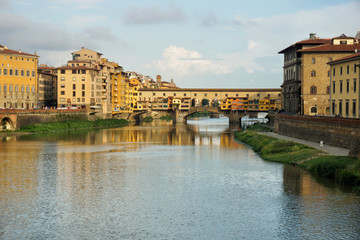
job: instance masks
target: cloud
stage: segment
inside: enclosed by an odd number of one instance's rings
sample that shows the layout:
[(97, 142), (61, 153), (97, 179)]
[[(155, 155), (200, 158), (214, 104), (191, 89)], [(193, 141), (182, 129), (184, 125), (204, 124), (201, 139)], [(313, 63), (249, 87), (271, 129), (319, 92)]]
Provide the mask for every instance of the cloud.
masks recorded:
[(262, 67), (255, 63), (255, 62), (251, 55), (246, 53), (219, 54), (216, 58), (208, 59), (204, 58), (199, 52), (195, 51), (191, 51), (181, 47), (174, 46), (170, 46), (164, 50), (162, 55), (162, 59), (153, 61), (152, 65), (158, 69), (163, 72), (184, 76), (184, 75), (205, 74), (214, 74), (218, 75), (231, 73), (241, 68), (245, 69), (248, 73), (252, 73), (256, 70), (264, 70)]
[(109, 28), (105, 27), (98, 26), (98, 27), (89, 28), (85, 28), (84, 31), (87, 35), (88, 34), (90, 38), (94, 39), (110, 41), (113, 41), (117, 39), (115, 35), (113, 34)]
[(184, 11), (178, 7), (174, 5), (169, 5), (165, 10), (159, 6), (152, 5), (154, 6), (147, 6), (141, 7), (135, 6), (128, 9), (125, 13), (124, 18), (124, 22), (128, 24), (147, 24), (168, 23), (180, 23), (185, 21), (186, 15)]
[(203, 18), (202, 25), (206, 27), (210, 27), (215, 25), (219, 23), (217, 22), (219, 22), (217, 17), (215, 15), (209, 14), (211, 15), (207, 15), (204, 19)]
[(71, 8), (81, 9), (85, 9), (94, 8), (100, 3), (107, 1), (108, 0), (51, 0), (53, 1), (48, 1), (49, 4), (53, 4), (48, 7), (53, 8), (66, 7), (71, 4)]
[(104, 22), (108, 19), (104, 16), (95, 15), (85, 16), (76, 15), (71, 18), (67, 20), (66, 21), (65, 23), (71, 27), (83, 28), (89, 25), (100, 24), (98, 23)]
[(11, 5), (10, 4), (10, 0), (0, 0), (0, 11), (3, 10), (8, 10), (12, 9)]

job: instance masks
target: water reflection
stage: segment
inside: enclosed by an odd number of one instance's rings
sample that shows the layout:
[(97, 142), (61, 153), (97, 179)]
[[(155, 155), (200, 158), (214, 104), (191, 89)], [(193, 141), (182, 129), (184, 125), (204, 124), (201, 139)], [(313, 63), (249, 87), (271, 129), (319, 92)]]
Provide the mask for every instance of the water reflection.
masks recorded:
[(168, 122), (155, 122), (115, 129), (104, 129), (100, 130), (14, 137), (0, 143), (0, 239), (214, 239), (357, 239), (359, 235), (360, 217), (360, 198), (328, 183), (319, 181), (297, 168), (263, 161), (250, 149), (234, 141), (231, 131), (238, 126), (229, 127), (226, 121), (220, 119), (194, 120), (186, 124), (174, 125)]

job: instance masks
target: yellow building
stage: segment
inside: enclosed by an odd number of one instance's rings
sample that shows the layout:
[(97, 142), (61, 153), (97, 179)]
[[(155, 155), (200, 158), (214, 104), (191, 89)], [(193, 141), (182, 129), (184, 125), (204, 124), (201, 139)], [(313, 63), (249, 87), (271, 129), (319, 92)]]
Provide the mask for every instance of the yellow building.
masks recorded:
[(356, 54), (333, 61), (328, 63), (330, 66), (330, 71), (331, 75), (330, 80), (330, 100), (331, 114), (349, 118), (360, 118), (360, 85), (359, 81), (360, 77), (360, 53), (356, 53)]
[(34, 54), (23, 53), (22, 51), (11, 50), (4, 46), (0, 45), (0, 108), (9, 109), (30, 109), (38, 107), (38, 80), (37, 76), (38, 60), (38, 56)]

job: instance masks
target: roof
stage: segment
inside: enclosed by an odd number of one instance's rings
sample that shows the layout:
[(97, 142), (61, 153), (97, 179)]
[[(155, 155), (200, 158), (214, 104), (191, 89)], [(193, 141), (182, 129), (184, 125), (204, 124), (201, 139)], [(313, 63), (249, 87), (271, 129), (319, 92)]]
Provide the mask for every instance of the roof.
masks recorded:
[(308, 53), (313, 52), (354, 52), (356, 48), (357, 49), (360, 49), (360, 44), (346, 45), (338, 45), (327, 44), (319, 46), (298, 50), (298, 52)]
[(360, 53), (356, 53), (356, 54), (351, 55), (335, 60), (328, 63), (330, 65), (336, 64), (336, 63), (344, 61), (349, 61), (359, 59), (360, 61)]
[(61, 66), (63, 67), (54, 68), (57, 70), (92, 70), (101, 71), (98, 69), (85, 66)]
[(156, 88), (155, 89), (151, 88), (142, 88), (138, 90), (140, 91), (153, 92), (157, 91), (160, 92), (174, 92), (172, 91), (179, 92), (189, 91), (196, 92), (281, 92), (282, 89), (280, 88), (271, 88), (253, 89), (240, 89), (232, 88), (228, 89), (214, 88), (172, 88), (170, 89), (166, 88), (162, 89)]
[(317, 45), (330, 44), (332, 43), (332, 39), (307, 39), (295, 43), (284, 49), (278, 52), (279, 53), (284, 53), (289, 49), (297, 46), (299, 47), (303, 45)]
[(32, 57), (40, 57), (38, 56), (33, 54), (25, 53), (20, 50), (17, 50), (19, 51), (9, 49), (1, 45), (0, 46), (0, 53), (14, 55), (18, 55)]

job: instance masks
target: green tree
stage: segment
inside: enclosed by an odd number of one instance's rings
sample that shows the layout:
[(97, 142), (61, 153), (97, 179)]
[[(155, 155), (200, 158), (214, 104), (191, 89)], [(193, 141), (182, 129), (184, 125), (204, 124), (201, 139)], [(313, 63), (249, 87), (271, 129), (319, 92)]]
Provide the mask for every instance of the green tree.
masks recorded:
[(213, 107), (218, 107), (219, 106), (219, 102), (218, 101), (214, 101), (212, 104)]
[(209, 100), (207, 99), (202, 99), (202, 103), (201, 101), (202, 105), (203, 106), (209, 106)]

